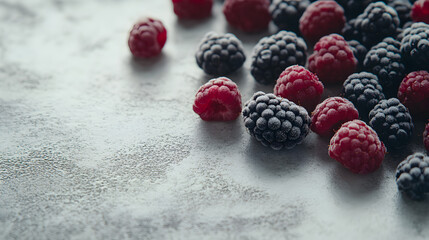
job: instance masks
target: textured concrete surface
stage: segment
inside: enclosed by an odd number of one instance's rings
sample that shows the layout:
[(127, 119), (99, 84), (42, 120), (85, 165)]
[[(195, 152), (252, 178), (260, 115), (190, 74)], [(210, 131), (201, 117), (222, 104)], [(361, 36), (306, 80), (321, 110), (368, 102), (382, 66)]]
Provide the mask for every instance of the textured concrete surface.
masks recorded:
[[(373, 174), (362, 176), (354, 175), (327, 156), (328, 141), (311, 133), (303, 144), (293, 150), (276, 152), (263, 147), (247, 134), (240, 120), (228, 123), (205, 123), (192, 110), (193, 97), (198, 87), (210, 79), (197, 67), (193, 55), (197, 44), (206, 31), (233, 32), (243, 41), (248, 58), (243, 69), (229, 76), (238, 84), (245, 102), (256, 90), (271, 91), (271, 87), (259, 85), (250, 77), (249, 70), (251, 49), (258, 40), (269, 32), (247, 35), (228, 27), (221, 12), (220, 3), (216, 4), (213, 17), (199, 23), (178, 21), (172, 12), (169, 0), (139, 0), (0, 0), (0, 239), (315, 239), (425, 239), (429, 233), (429, 201), (413, 202), (397, 193), (394, 178), (395, 166), (409, 153), (423, 150), (421, 138), (424, 123), (418, 122), (414, 142), (399, 153), (389, 153), (381, 168)], [(137, 19), (144, 16), (154, 16), (162, 20), (168, 29), (168, 40), (162, 55), (150, 60), (136, 60), (131, 57), (126, 43), (129, 29)], [(339, 90), (331, 87), (325, 95), (333, 95)]]

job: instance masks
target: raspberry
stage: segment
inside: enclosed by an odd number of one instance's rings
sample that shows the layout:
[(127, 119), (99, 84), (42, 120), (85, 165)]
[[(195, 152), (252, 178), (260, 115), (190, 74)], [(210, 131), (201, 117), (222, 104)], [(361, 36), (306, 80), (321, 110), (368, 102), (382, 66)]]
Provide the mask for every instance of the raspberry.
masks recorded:
[(246, 59), (241, 41), (232, 34), (228, 33), (228, 34), (219, 35), (213, 32), (208, 32), (204, 37), (196, 53), (196, 59), (198, 66), (204, 70), (207, 74), (216, 75), (225, 75), (235, 71), (241, 67)]
[(429, 24), (429, 0), (417, 0), (413, 5), (411, 13), (411, 16), (414, 22), (423, 22)]
[(344, 97), (351, 101), (358, 110), (360, 115), (361, 119), (366, 120), (368, 119), (368, 115), (369, 113), (379, 101), (385, 99), (382, 86), (378, 82), (378, 78), (374, 74), (366, 72), (362, 72), (358, 73), (355, 73), (349, 76), (345, 82), (344, 82), (342, 91)]
[(403, 36), (400, 49), (403, 58), (405, 63), (410, 70), (429, 70), (429, 25), (421, 22), (412, 24), (409, 28), (404, 30), (402, 34)]
[(268, 146), (275, 150), (279, 150), (283, 148), (289, 149), (301, 143), (309, 132), (310, 117), (305, 109), (286, 99), (278, 97), (273, 94), (266, 94), (262, 92), (256, 92), (248, 102), (246, 102), (242, 113), (245, 127), (247, 128), (250, 135), (254, 137), (265, 146)]
[(224, 77), (213, 79), (207, 83), (200, 87), (196, 95), (193, 107), (194, 112), (200, 115), (201, 119), (208, 121), (230, 121), (236, 119), (240, 115), (241, 111), (241, 95), (235, 83), (229, 79)]
[(426, 149), (429, 153), (429, 121), (425, 128), (423, 135), (423, 141)]
[(297, 65), (305, 65), (307, 57), (307, 46), (303, 38), (297, 37), (295, 33), (287, 31), (281, 31), (271, 36), (262, 38), (254, 48), (253, 53), (251, 69), (251, 73), (257, 82), (264, 84), (273, 84), (279, 76), (288, 66)]
[(301, 33), (306, 40), (313, 43), (319, 40), (319, 38), (332, 33), (341, 33), (342, 30), (345, 24), (345, 20), (344, 11), (342, 7), (334, 1), (327, 1), (321, 0), (311, 4), (305, 11), (300, 19), (300, 29)]
[(390, 150), (398, 149), (404, 147), (411, 139), (412, 134), (414, 127), (411, 115), (409, 114), (408, 109), (395, 98), (391, 98), (387, 100), (382, 100), (370, 111), (369, 116), (369, 124), (378, 134), (380, 138), (389, 149)]
[(400, 21), (397, 12), (391, 7), (382, 2), (370, 3), (363, 13), (359, 15), (356, 19), (350, 20), (344, 29), (344, 36), (348, 39), (352, 39), (357, 40), (361, 43), (365, 45), (366, 47), (370, 47), (379, 42), (383, 39), (390, 36), (395, 36), (400, 25)]
[(422, 153), (416, 153), (409, 156), (403, 161), (398, 165), (396, 172), (396, 181), (399, 191), (404, 193), (412, 199), (415, 200), (421, 200), (425, 198), (425, 193), (429, 193), (429, 157)]
[(410, 72), (403, 80), (399, 88), (398, 94), (398, 98), (410, 111), (414, 115), (422, 116), (426, 118), (429, 118), (429, 82), (429, 72), (425, 71)]
[(175, 14), (180, 18), (185, 19), (199, 19), (207, 17), (211, 15), (212, 8), (213, 4), (213, 0), (172, 0)]
[(313, 110), (320, 101), (324, 88), (322, 83), (319, 81), (318, 77), (303, 67), (301, 66), (295, 65), (287, 68), (283, 71), (278, 79), (276, 84), (274, 88), (274, 94), (278, 96), (282, 97), (294, 102), (303, 107), (309, 112)]
[(226, 0), (223, 7), (223, 12), (225, 16), (227, 21), (233, 26), (246, 32), (251, 32), (260, 31), (267, 28), (269, 23), (271, 19), (269, 8), (270, 2), (267, 0)]
[(331, 34), (320, 39), (315, 45), (313, 54), (309, 58), (309, 70), (315, 73), (323, 83), (333, 83), (342, 82), (352, 73), (356, 70), (357, 64), (357, 60), (351, 48), (344, 39), (343, 37), (337, 34)]
[(166, 41), (167, 37), (167, 32), (163, 25), (161, 21), (155, 19), (149, 18), (145, 18), (135, 24), (130, 32), (128, 43), (131, 53), (136, 57), (145, 57), (143, 58), (152, 57), (158, 55), (161, 51)]
[(312, 114), (311, 123), (311, 130), (316, 133), (320, 135), (330, 135), (334, 133), (343, 123), (359, 118), (359, 114), (357, 110), (351, 102), (346, 99), (339, 97), (332, 97), (325, 100), (317, 106), (315, 110)]
[(384, 94), (389, 97), (393, 97), (397, 95), (398, 89), (401, 82), (405, 74), (405, 68), (402, 57), (400, 53), (400, 43), (392, 38), (388, 37), (381, 42), (373, 47), (371, 49), (367, 54), (363, 63), (363, 67), (366, 71), (374, 73), (378, 78), (380, 83), (383, 88)]
[(363, 66), (363, 62), (368, 51), (366, 47), (357, 41), (355, 40), (350, 40), (352, 41), (347, 41), (347, 42), (352, 50), (354, 55), (358, 61), (358, 69), (361, 69)]
[(274, 23), (276, 25), (281, 29), (288, 30), (295, 32), (299, 32), (299, 20), (302, 15), (306, 9), (310, 4), (310, 0), (274, 0), (271, 4), (269, 9)]
[(360, 120), (355, 120), (344, 123), (331, 139), (329, 149), (329, 156), (339, 162), (354, 173), (363, 174), (373, 172), (379, 168), (384, 158), (386, 151), (384, 144), (380, 141), (376, 132), (364, 122)]

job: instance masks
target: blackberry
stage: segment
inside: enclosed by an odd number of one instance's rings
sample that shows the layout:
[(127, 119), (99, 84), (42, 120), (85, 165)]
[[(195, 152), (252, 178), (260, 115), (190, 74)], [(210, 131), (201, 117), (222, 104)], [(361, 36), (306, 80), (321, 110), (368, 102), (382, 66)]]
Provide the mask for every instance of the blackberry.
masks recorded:
[(366, 72), (361, 72), (350, 75), (344, 83), (342, 91), (345, 98), (351, 101), (358, 110), (360, 117), (364, 120), (368, 120), (368, 114), (381, 100), (385, 99), (383, 92), (382, 86), (378, 82), (378, 78), (374, 74)]
[(412, 26), (405, 29), (402, 34), (402, 38), (400, 50), (406, 65), (410, 70), (429, 70), (429, 25), (421, 22), (410, 25)]
[(355, 18), (357, 16), (362, 13), (367, 6), (372, 2), (375, 2), (372, 0), (336, 0), (336, 2), (337, 2), (344, 8), (346, 17), (349, 19)]
[(429, 192), (429, 157), (422, 153), (416, 153), (409, 156), (403, 161), (398, 165), (396, 172), (396, 181), (399, 191), (404, 193), (408, 195), (411, 199), (416, 200), (421, 200), (424, 198), (425, 194)]
[(405, 75), (405, 68), (400, 51), (400, 43), (392, 38), (388, 37), (381, 42), (373, 47), (371, 49), (367, 54), (363, 63), (363, 70), (374, 73), (378, 77), (379, 81), (383, 88), (384, 94), (388, 97), (393, 97), (397, 95), (398, 89), (401, 82)]
[(363, 13), (359, 15), (356, 19), (350, 20), (343, 30), (345, 37), (349, 40), (353, 39), (357, 40), (363, 44), (367, 47), (370, 47), (379, 42), (383, 39), (390, 36), (395, 36), (397, 32), (397, 29), (400, 25), (400, 21), (397, 12), (391, 7), (382, 2), (370, 3)]
[(263, 84), (271, 84), (275, 82), (283, 70), (289, 66), (294, 65), (305, 65), (307, 58), (307, 46), (304, 40), (296, 35), (295, 33), (283, 30), (274, 35), (262, 38), (254, 48), (253, 53), (251, 69), (251, 73), (255, 79), (257, 81)]
[(256, 92), (248, 102), (246, 102), (242, 112), (245, 127), (247, 128), (251, 136), (255, 137), (257, 141), (261, 142), (264, 146), (268, 146), (275, 150), (279, 150), (283, 148), (289, 149), (294, 147), (302, 142), (309, 132), (310, 118), (307, 111), (302, 107), (284, 98), (278, 97), (273, 94), (266, 94), (263, 92)]
[(358, 62), (358, 69), (361, 69), (363, 66), (363, 62), (368, 51), (366, 47), (357, 41), (355, 40), (350, 40), (352, 41), (347, 41), (347, 42), (351, 48), (355, 57), (357, 58)]
[(408, 110), (397, 98), (391, 98), (387, 100), (382, 100), (370, 111), (369, 116), (369, 123), (372, 128), (377, 132), (380, 138), (388, 148), (393, 149), (398, 149), (405, 146), (405, 144), (410, 141), (414, 126), (412, 120), (412, 118)]
[(204, 37), (200, 44), (196, 53), (196, 59), (198, 66), (204, 70), (207, 74), (216, 75), (224, 75), (235, 71), (239, 69), (243, 64), (246, 58), (243, 49), (241, 41), (232, 34), (228, 33), (227, 34), (219, 35), (213, 32), (208, 32)]
[(400, 20), (400, 25), (401, 27), (408, 22), (410, 22), (412, 21), (411, 16), (411, 12), (412, 6), (408, 0), (387, 0), (388, 6), (392, 7), (397, 13)]
[(281, 29), (288, 30), (295, 32), (299, 32), (299, 20), (301, 16), (306, 9), (310, 4), (310, 0), (273, 0), (270, 6), (269, 10), (271, 14), (273, 22), (277, 26)]

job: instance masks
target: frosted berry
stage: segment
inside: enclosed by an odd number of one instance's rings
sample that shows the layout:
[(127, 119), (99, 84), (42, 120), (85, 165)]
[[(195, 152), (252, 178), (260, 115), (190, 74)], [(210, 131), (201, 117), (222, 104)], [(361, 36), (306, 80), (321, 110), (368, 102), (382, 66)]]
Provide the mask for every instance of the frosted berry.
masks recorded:
[(413, 23), (410, 27), (405, 29), (401, 35), (403, 35), (400, 49), (402, 57), (408, 69), (415, 70), (429, 70), (429, 25), (422, 22), (417, 23)]
[(302, 15), (306, 9), (310, 4), (310, 0), (273, 0), (271, 4), (269, 9), (272, 17), (273, 22), (281, 29), (295, 32), (299, 32), (299, 20)]
[(223, 7), (223, 12), (229, 24), (233, 26), (246, 32), (251, 32), (260, 31), (266, 29), (271, 19), (271, 16), (269, 10), (270, 1), (266, 0), (225, 0)]
[(143, 58), (152, 57), (158, 55), (161, 51), (167, 39), (167, 32), (161, 21), (155, 19), (149, 18), (145, 18), (134, 25), (131, 31), (129, 36), (128, 43), (131, 53), (136, 57), (145, 57)]
[(329, 156), (339, 162), (354, 173), (363, 174), (373, 172), (379, 168), (385, 156), (386, 150), (385, 146), (380, 140), (376, 132), (364, 122), (360, 120), (355, 120), (344, 123), (331, 139), (329, 149)]
[(359, 118), (359, 114), (357, 110), (351, 102), (344, 98), (338, 97), (332, 97), (325, 100), (316, 107), (312, 114), (311, 125), (311, 130), (316, 133), (320, 135), (331, 135), (340, 128), (343, 123), (354, 120)]
[(174, 11), (176, 15), (180, 18), (185, 19), (199, 19), (207, 17), (211, 15), (212, 8), (213, 4), (213, 0), (172, 0)]
[(358, 61), (354, 55), (352, 49), (344, 39), (343, 37), (337, 34), (332, 34), (321, 38), (316, 44), (313, 53), (309, 58), (308, 69), (316, 74), (323, 83), (341, 83), (346, 80), (346, 78), (356, 70)]
[(322, 37), (332, 33), (341, 33), (342, 30), (345, 24), (345, 17), (343, 8), (339, 4), (334, 1), (327, 1), (321, 0), (311, 4), (305, 11), (300, 19), (300, 29), (301, 33), (306, 40), (313, 43), (317, 41)]
[(302, 106), (309, 112), (313, 110), (320, 101), (324, 88), (322, 83), (319, 80), (317, 76), (309, 71), (303, 67), (298, 65), (294, 65), (287, 68), (282, 72), (277, 80), (276, 84), (274, 88), (274, 94), (281, 97), (285, 98)]
[(422, 200), (429, 191), (429, 157), (422, 153), (416, 153), (409, 156), (403, 161), (398, 165), (396, 172), (396, 181), (399, 191), (404, 193), (414, 200)]
[(409, 109), (412, 114), (417, 116), (421, 116), (425, 118), (429, 118), (429, 73), (426, 71), (416, 71), (408, 74), (403, 80), (399, 88), (398, 95), (398, 99)]
[(213, 79), (207, 83), (200, 87), (196, 95), (193, 107), (194, 112), (198, 114), (203, 120), (208, 121), (230, 121), (236, 119), (240, 115), (242, 102), (241, 101), (241, 95), (235, 83), (229, 79), (224, 77)]
[(411, 15), (412, 18), (414, 22), (424, 22), (428, 24), (429, 24), (429, 0), (419, 0), (415, 2), (412, 8)]

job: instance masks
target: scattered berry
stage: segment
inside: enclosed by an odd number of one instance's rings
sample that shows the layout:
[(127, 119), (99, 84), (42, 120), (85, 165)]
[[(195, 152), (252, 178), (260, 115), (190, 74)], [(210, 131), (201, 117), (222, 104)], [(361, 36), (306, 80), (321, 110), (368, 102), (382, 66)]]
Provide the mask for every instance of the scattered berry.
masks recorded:
[(193, 107), (194, 112), (200, 115), (201, 119), (208, 121), (230, 121), (236, 119), (240, 115), (241, 111), (241, 95), (235, 83), (229, 79), (224, 77), (211, 80), (202, 86), (201, 86), (196, 95)]
[(187, 19), (199, 19), (207, 17), (211, 15), (212, 8), (213, 4), (213, 0), (172, 0), (175, 14), (180, 18)]
[(384, 94), (389, 97), (396, 97), (400, 83), (405, 75), (405, 67), (403, 63), (402, 57), (400, 53), (400, 43), (392, 38), (388, 37), (373, 47), (371, 49), (367, 54), (363, 63), (363, 67), (365, 71), (371, 72), (377, 75), (379, 82), (383, 88)]
[(343, 8), (339, 4), (334, 1), (327, 1), (321, 0), (310, 4), (305, 11), (300, 19), (300, 25), (299, 25), (301, 33), (306, 40), (313, 43), (317, 41), (322, 37), (332, 33), (341, 33), (342, 30), (345, 24), (345, 17)]
[(380, 138), (389, 149), (398, 149), (404, 147), (411, 139), (412, 134), (414, 126), (411, 115), (410, 116), (408, 109), (395, 98), (391, 98), (387, 100), (382, 100), (370, 111), (369, 116), (369, 123), (372, 128), (377, 132)]
[(268, 146), (275, 150), (279, 150), (283, 148), (291, 149), (302, 142), (309, 132), (310, 118), (306, 110), (302, 107), (284, 98), (278, 97), (273, 94), (266, 94), (262, 92), (257, 92), (252, 97), (245, 105), (242, 112), (245, 126), (249, 131), (250, 135), (254, 137), (265, 146)]
[(355, 120), (344, 123), (331, 139), (329, 149), (329, 156), (339, 162), (354, 173), (363, 174), (373, 172), (379, 168), (384, 158), (386, 151), (384, 144), (380, 141), (376, 132), (364, 122), (360, 120)]
[(423, 22), (429, 24), (429, 0), (419, 0), (415, 2), (412, 7), (411, 16), (414, 22)]
[(158, 55), (161, 51), (166, 41), (167, 37), (167, 32), (163, 25), (161, 21), (155, 19), (149, 18), (145, 18), (135, 24), (130, 32), (128, 43), (131, 53), (136, 57), (142, 57), (146, 58), (151, 57)]
[(409, 156), (403, 161), (398, 165), (396, 173), (396, 181), (399, 191), (403, 192), (413, 200), (421, 200), (424, 198), (425, 194), (429, 192), (429, 157), (422, 153), (416, 153)]
[(347, 42), (352, 50), (354, 55), (358, 61), (358, 69), (361, 69), (363, 66), (363, 62), (368, 51), (366, 47), (357, 41), (355, 40), (350, 40), (352, 41), (347, 41)]
[(342, 91), (345, 98), (351, 101), (358, 110), (362, 120), (367, 120), (369, 112), (377, 105), (379, 101), (385, 99), (382, 86), (378, 82), (378, 78), (374, 74), (366, 72), (361, 72), (359, 73), (355, 73), (349, 76), (345, 82), (344, 82)]
[(325, 100), (317, 106), (312, 115), (311, 122), (311, 130), (316, 133), (320, 135), (330, 135), (340, 128), (343, 123), (354, 120), (359, 118), (359, 114), (357, 110), (351, 102), (344, 98), (338, 97), (332, 97)]
[(425, 128), (423, 136), (423, 141), (426, 149), (429, 153), (429, 122), (428, 122)]
[(322, 83), (319, 80), (317, 76), (309, 71), (303, 67), (298, 65), (294, 65), (287, 68), (283, 71), (278, 79), (274, 88), (274, 94), (281, 97), (286, 98), (291, 101), (299, 105), (304, 107), (309, 113), (313, 110), (320, 101), (324, 88)]
[(315, 73), (323, 83), (335, 83), (342, 82), (351, 74), (356, 70), (357, 64), (357, 60), (351, 48), (344, 39), (343, 37), (337, 34), (331, 34), (320, 39), (315, 45), (313, 54), (309, 58), (309, 70)]
[(269, 9), (272, 17), (272, 19), (275, 25), (284, 30), (289, 30), (295, 32), (299, 32), (299, 20), (302, 15), (306, 9), (310, 4), (310, 0), (274, 0), (271, 4)]
[(270, 2), (267, 0), (225, 0), (223, 7), (223, 12), (228, 22), (233, 26), (246, 32), (253, 32), (262, 30), (267, 28), (269, 23), (271, 19), (269, 8)]
[(264, 84), (273, 84), (285, 68), (294, 65), (305, 65), (307, 57), (307, 46), (303, 38), (297, 37), (295, 33), (287, 31), (281, 31), (271, 36), (262, 38), (254, 48), (253, 53), (251, 69), (251, 73), (257, 82)]
[(429, 25), (421, 22), (410, 25), (412, 26), (405, 29), (402, 34), (403, 36), (400, 49), (403, 59), (405, 63), (410, 70), (429, 70)]
[(425, 71), (410, 72), (403, 80), (399, 88), (398, 98), (410, 111), (414, 115), (422, 116), (425, 118), (429, 118), (429, 72)]
[(198, 66), (204, 70), (207, 74), (216, 75), (225, 75), (235, 71), (239, 69), (243, 64), (246, 58), (244, 53), (243, 48), (241, 41), (232, 34), (228, 33), (227, 34), (219, 35), (213, 32), (208, 32), (204, 37), (196, 53), (196, 59)]

